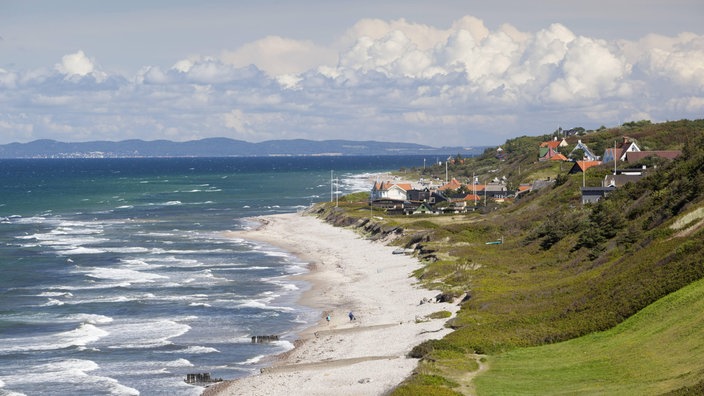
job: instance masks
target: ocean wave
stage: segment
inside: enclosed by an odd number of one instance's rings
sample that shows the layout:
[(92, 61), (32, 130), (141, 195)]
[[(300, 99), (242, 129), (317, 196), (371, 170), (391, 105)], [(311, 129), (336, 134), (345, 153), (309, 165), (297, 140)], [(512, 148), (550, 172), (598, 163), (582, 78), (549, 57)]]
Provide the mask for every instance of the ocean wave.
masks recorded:
[(56, 299), (49, 298), (47, 302), (41, 305), (42, 306), (46, 307), (53, 306), (59, 306), (64, 305), (64, 302), (61, 301)]
[(67, 255), (86, 255), (99, 254), (106, 253), (106, 250), (97, 248), (75, 247), (70, 248), (66, 249), (60, 251), (60, 254)]
[(137, 283), (151, 283), (161, 279), (168, 279), (167, 276), (124, 268), (100, 268), (94, 267), (92, 268), (76, 270), (75, 272), (82, 273), (91, 278), (100, 279), (129, 282), (130, 284)]
[(88, 387), (98, 394), (135, 395), (140, 395), (139, 391), (133, 388), (122, 385), (116, 380), (110, 377), (91, 375), (90, 372), (98, 370), (100, 366), (93, 361), (82, 359), (68, 359), (29, 367), (20, 373), (4, 376), (6, 383), (16, 386), (24, 384), (44, 384), (49, 383), (54, 384), (51, 390), (57, 394), (70, 392), (78, 387)]
[(197, 303), (193, 302), (195, 303), (190, 303), (189, 306), (194, 307), (204, 307), (208, 308), (212, 307), (212, 305), (207, 303)]
[(291, 307), (267, 305), (267, 301), (271, 299), (265, 299), (261, 300), (248, 300), (235, 306), (238, 308), (254, 308), (264, 310), (276, 311), (281, 312), (291, 312), (295, 309)]
[(188, 325), (167, 319), (159, 320), (142, 320), (131, 322), (114, 322), (104, 327), (110, 332), (110, 336), (103, 339), (95, 346), (111, 349), (147, 349), (165, 346), (172, 345), (171, 339), (182, 335), (188, 332), (192, 328)]
[(81, 323), (76, 329), (64, 332), (40, 336), (11, 338), (5, 338), (0, 346), (0, 353), (39, 351), (55, 350), (73, 347), (84, 347), (89, 344), (93, 343), (108, 335), (108, 332), (89, 323)]
[(106, 324), (113, 322), (113, 318), (108, 316), (96, 314), (87, 314), (81, 313), (83, 314), (75, 314), (66, 316), (66, 320), (75, 321), (91, 324), (95, 325)]
[(169, 368), (180, 367), (193, 367), (192, 363), (186, 359), (182, 358), (171, 361), (164, 362), (160, 362), (161, 365), (165, 367), (171, 367)]
[(73, 294), (69, 292), (62, 291), (60, 292), (43, 292), (37, 295), (39, 297), (71, 297), (74, 295)]
[(258, 355), (241, 362), (235, 364), (244, 365), (253, 365), (259, 363), (262, 359), (266, 357), (268, 355)]
[(217, 349), (212, 347), (200, 346), (190, 346), (183, 350), (175, 351), (173, 352), (175, 352), (187, 354), (202, 354), (215, 353), (219, 353), (221, 352)]

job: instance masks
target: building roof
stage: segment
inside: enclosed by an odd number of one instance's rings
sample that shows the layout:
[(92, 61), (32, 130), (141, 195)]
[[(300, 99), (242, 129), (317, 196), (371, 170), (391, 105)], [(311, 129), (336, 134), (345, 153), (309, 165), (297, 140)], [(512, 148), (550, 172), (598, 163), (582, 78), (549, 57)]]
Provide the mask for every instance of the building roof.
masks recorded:
[(438, 188), (438, 190), (442, 191), (449, 190), (454, 190), (459, 189), (462, 185), (461, 183), (454, 178), (453, 179), (449, 181), (449, 182)]
[(574, 173), (583, 172), (588, 169), (594, 166), (602, 165), (602, 161), (576, 161), (574, 166), (572, 168), (569, 173)]
[(547, 148), (557, 149), (560, 145), (561, 141), (553, 140), (551, 141), (546, 141), (541, 143), (540, 146), (541, 147), (549, 147)]
[(400, 188), (405, 191), (408, 191), (413, 189), (412, 185), (409, 183), (395, 183), (388, 181), (384, 182), (375, 182), (375, 183), (372, 189), (380, 191), (384, 190), (388, 190), (395, 186), (399, 187)]
[(568, 158), (563, 155), (564, 154), (558, 153), (549, 158), (551, 159), (549, 160), (557, 161), (555, 160), (564, 161), (568, 161)]
[(644, 176), (641, 174), (637, 175), (623, 174), (618, 174), (616, 175), (609, 175), (605, 176), (603, 184), (606, 187), (614, 186), (615, 187), (620, 187), (630, 182), (634, 183), (641, 179)]
[(654, 156), (662, 158), (670, 159), (674, 159), (683, 153), (679, 150), (663, 150), (661, 151), (650, 151), (628, 152), (626, 154), (626, 162), (637, 162), (645, 158)]
[(475, 194), (468, 194), (464, 197), (464, 201), (479, 201), (482, 199), (479, 195)]

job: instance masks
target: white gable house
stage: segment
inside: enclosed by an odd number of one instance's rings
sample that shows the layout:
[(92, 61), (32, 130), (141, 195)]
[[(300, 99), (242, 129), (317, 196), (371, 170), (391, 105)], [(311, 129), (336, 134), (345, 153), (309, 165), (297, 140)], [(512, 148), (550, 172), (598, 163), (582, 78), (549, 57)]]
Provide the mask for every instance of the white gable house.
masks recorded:
[(406, 201), (408, 198), (408, 191), (412, 189), (411, 184), (401, 183), (398, 184), (390, 182), (375, 182), (371, 192), (371, 201), (382, 200), (389, 200)]

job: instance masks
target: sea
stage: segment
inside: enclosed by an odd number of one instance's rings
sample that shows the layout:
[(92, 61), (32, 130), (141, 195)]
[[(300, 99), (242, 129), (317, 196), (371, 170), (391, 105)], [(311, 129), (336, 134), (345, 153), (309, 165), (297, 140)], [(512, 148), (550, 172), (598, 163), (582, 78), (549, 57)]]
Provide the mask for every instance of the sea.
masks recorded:
[[(298, 332), (319, 320), (321, 313), (297, 303), (299, 295), (310, 286), (290, 277), (306, 271), (306, 262), (274, 246), (233, 237), (228, 232), (257, 227), (256, 216), (295, 212), (345, 193), (370, 190), (370, 175), (391, 170), (422, 166), (424, 159), (418, 156), (316, 157), (56, 159), (0, 159), (0, 395), (200, 395), (205, 388), (184, 382), (188, 373), (210, 373), (212, 378), (234, 379), (258, 372), (270, 356), (290, 350)], [(252, 335), (278, 335), (280, 340), (269, 343), (251, 343)]]

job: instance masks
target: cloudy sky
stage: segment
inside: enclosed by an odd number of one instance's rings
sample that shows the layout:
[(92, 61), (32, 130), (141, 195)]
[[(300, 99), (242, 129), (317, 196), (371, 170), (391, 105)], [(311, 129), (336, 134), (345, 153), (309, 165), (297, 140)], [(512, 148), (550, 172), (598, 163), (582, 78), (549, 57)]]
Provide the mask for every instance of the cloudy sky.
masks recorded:
[(275, 139), (339, 139), (411, 142), (435, 146), (452, 145), (475, 146), (499, 144), (513, 136), (547, 134), (558, 128), (616, 126), (628, 121), (648, 119), (654, 122), (704, 117), (704, 1), (700, 0), (533, 0), (390, 0), (298, 0), (186, 1), (0, 0), (0, 144), (48, 138), (63, 141), (145, 139), (190, 140), (222, 136), (254, 142)]

